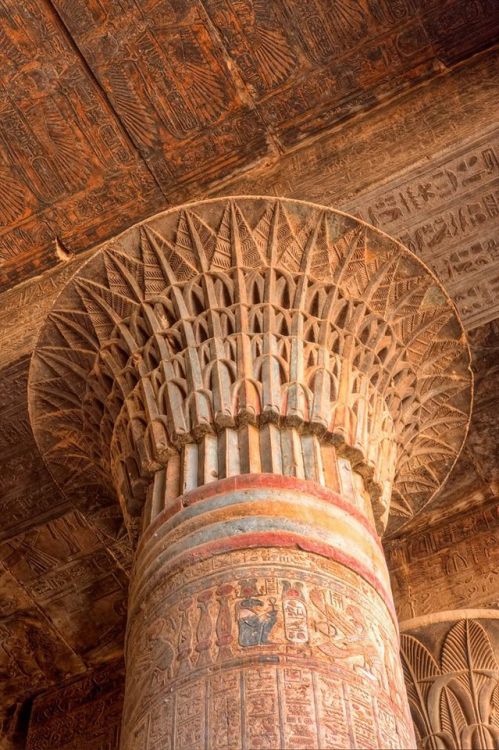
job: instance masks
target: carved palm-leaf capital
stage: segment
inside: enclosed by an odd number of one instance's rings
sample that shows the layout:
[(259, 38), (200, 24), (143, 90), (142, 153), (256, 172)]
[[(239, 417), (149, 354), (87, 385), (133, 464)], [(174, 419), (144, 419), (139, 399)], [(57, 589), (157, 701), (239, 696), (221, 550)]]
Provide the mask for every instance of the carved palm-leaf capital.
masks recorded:
[(292, 473), (327, 484), (327, 445), (351, 462), (369, 490), (377, 517), (386, 519), (389, 504), (393, 530), (408, 520), (430, 500), (449, 472), (461, 448), (469, 418), (471, 387), (468, 346), (453, 305), (433, 274), (403, 246), (377, 230), (341, 212), (303, 202), (270, 198), (238, 197), (199, 202), (160, 214), (101, 246), (61, 293), (38, 340), (30, 372), (30, 401), (33, 429), (41, 451), (57, 482), (69, 493), (87, 492), (90, 485), (104, 485), (117, 492), (129, 517), (139, 515), (152, 474), (162, 471), (172, 493), (236, 473), (260, 471)]

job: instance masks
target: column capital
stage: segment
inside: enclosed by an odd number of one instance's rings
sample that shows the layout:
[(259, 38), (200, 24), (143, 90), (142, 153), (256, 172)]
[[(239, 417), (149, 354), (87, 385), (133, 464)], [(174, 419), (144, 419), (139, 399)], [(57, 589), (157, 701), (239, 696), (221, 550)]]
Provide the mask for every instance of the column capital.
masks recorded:
[(499, 740), (499, 609), (464, 609), (438, 612), (401, 622), (401, 654), (409, 702), (419, 746), (434, 750), (441, 748), (477, 747), (489, 750), (498, 746)]
[(265, 472), (287, 474), (331, 486), (329, 450), (348, 461), (370, 494), (378, 527), (396, 530), (427, 504), (451, 470), (468, 428), (472, 383), (467, 343), (455, 308), (434, 275), (407, 249), (375, 228), (336, 210), (294, 200), (256, 197), (216, 198), (164, 212), (100, 246), (62, 291), (41, 333), (31, 364), (29, 388), (30, 413), (35, 437), (54, 478), (67, 494), (87, 493), (96, 484), (117, 493), (129, 524), (140, 517), (153, 476), (161, 475), (165, 493), (175, 496), (208, 482), (238, 474)]

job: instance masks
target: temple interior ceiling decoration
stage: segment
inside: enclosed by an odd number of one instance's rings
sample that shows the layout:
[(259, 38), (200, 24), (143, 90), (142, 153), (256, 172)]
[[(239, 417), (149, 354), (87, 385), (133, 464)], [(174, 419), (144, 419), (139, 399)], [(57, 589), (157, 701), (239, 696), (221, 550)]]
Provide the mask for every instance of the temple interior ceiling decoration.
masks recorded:
[[(341, 468), (355, 475), (357, 498), (370, 496), (388, 567), (402, 645), (402, 663), (418, 746), (434, 749), (493, 747), (498, 740), (499, 587), (498, 558), (499, 258), (497, 4), (489, 0), (310, 0), (143, 0), (0, 0), (0, 641), (0, 749), (117, 750), (123, 697), (123, 658), (129, 584), (142, 509), (152, 514), (147, 485), (159, 471), (172, 497), (229, 476), (237, 431), (237, 455), (265, 435), (235, 472), (266, 471), (273, 426), (282, 427), (280, 472), (291, 449), (314, 460), (291, 461), (294, 477), (338, 490)], [(332, 415), (326, 391), (349, 383), (356, 408)], [(283, 571), (278, 587), (284, 614), (273, 631), (284, 652), (287, 582)], [(303, 579), (303, 601), (320, 621), (316, 599), (311, 575)], [(239, 590), (229, 573), (209, 582), (214, 603), (224, 585)], [(274, 355), (268, 394), (253, 385)], [(353, 336), (357, 355), (346, 377), (343, 352)], [(322, 331), (328, 342), (328, 362), (316, 342)], [(338, 471), (334, 482), (323, 473), (326, 465)], [(163, 644), (168, 625), (153, 636)], [(193, 355), (189, 337), (202, 342)]]

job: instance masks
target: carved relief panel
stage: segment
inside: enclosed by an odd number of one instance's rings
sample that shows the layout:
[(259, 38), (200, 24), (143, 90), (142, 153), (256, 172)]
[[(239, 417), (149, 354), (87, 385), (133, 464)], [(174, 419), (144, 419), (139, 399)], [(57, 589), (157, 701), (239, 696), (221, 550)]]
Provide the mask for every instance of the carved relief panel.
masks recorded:
[(499, 607), (499, 518), (497, 506), (493, 505), (485, 509), (478, 509), (459, 518), (449, 519), (431, 529), (413, 534), (404, 539), (389, 543), (385, 546), (391, 578), (395, 604), (400, 621), (442, 610), (475, 607)]
[(432, 750), (471, 750), (475, 748), (491, 750), (499, 746), (499, 622), (497, 611), (461, 610), (417, 619), (402, 624), (402, 657), (409, 700), (419, 747)]
[(120, 660), (104, 666), (55, 690), (48, 691), (34, 700), (31, 715), (26, 750), (118, 750), (124, 685), (124, 666)]
[(22, 701), (37, 691), (44, 689), (68, 675), (81, 673), (86, 666), (68, 645), (18, 582), (0, 563), (0, 706), (5, 709), (17, 701)]
[(339, 564), (308, 553), (275, 549), (253, 549), (211, 558), (172, 575), (165, 570), (140, 607), (140, 589), (133, 607), (127, 638), (127, 669), (130, 676), (124, 721), (125, 748), (202, 750), (206, 745), (211, 748), (296, 748), (355, 747), (370, 748), (411, 746), (406, 727), (404, 688), (398, 654), (395, 626), (379, 595), (357, 575)]
[(119, 120), (165, 193), (169, 194), (174, 184), (194, 182), (205, 183), (210, 179), (218, 179), (235, 168), (239, 168), (267, 152), (264, 124), (232, 73), (232, 66), (209, 22), (203, 4), (197, 0), (187, 3), (148, 0), (140, 3), (107, 3), (105, 8), (78, 0), (58, 0), (55, 4), (112, 105)]
[[(126, 601), (128, 578), (120, 558), (118, 542), (106, 530), (104, 519), (100, 520), (101, 528), (87, 520), (81, 513), (71, 511), (62, 516), (16, 536), (0, 544), (0, 561), (29, 601), (32, 608), (43, 612), (46, 631), (44, 635), (47, 654), (51, 654), (61, 641), (81, 671), (88, 665), (121, 655), (126, 613)], [(48, 684), (57, 682), (61, 675), (60, 671), (55, 675), (49, 675)], [(40, 658), (51, 660), (40, 647)], [(68, 673), (71, 673), (71, 659), (68, 659)]]
[(0, 255), (0, 287), (8, 286), (28, 274), (39, 273), (40, 267), (49, 268), (59, 260), (54, 249), (57, 237), (68, 250), (86, 249), (89, 244), (123, 228), (132, 215), (138, 218), (165, 203), (163, 196), (145, 165), (140, 161), (94, 79), (88, 75), (86, 66), (50, 4), (26, 0), (21, 3), (5, 0), (0, 9), (2, 31), (0, 35), (0, 174), (2, 178), (0, 190)]

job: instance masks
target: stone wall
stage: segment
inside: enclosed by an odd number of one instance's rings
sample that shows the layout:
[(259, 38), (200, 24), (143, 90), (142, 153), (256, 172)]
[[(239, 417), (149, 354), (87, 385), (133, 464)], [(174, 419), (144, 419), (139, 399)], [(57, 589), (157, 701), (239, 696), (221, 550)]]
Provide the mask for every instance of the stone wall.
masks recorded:
[(108, 664), (55, 690), (49, 691), (37, 697), (33, 702), (26, 750), (117, 750), (119, 742), (124, 682), (124, 666), (120, 660)]

